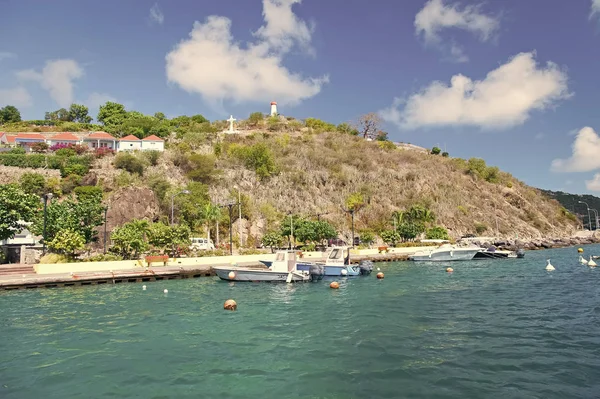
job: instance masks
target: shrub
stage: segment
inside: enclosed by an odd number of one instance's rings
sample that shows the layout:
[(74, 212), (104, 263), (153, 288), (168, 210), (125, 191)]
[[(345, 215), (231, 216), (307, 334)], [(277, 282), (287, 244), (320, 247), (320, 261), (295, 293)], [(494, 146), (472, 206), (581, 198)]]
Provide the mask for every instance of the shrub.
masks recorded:
[(30, 147), (33, 152), (39, 153), (43, 153), (47, 151), (49, 147), (47, 143), (43, 142), (36, 142), (38, 143), (33, 143)]
[(149, 165), (155, 166), (157, 165), (162, 153), (160, 151), (152, 150), (150, 151), (143, 151), (142, 154), (143, 158), (148, 161)]
[(385, 243), (392, 246), (394, 248), (401, 239), (402, 238), (398, 232), (393, 230), (388, 230), (380, 233), (380, 236)]
[(481, 223), (475, 223), (475, 230), (478, 236), (485, 232), (488, 228), (485, 224)]
[(449, 157), (449, 153), (447, 152), (442, 152), (442, 157)]
[(264, 117), (264, 115), (260, 112), (253, 112), (255, 113), (251, 113), (248, 119), (248, 123), (254, 126), (258, 125), (259, 123), (263, 121)]
[(87, 258), (82, 261), (87, 262), (93, 262), (112, 261), (120, 261), (124, 259), (121, 256), (113, 254), (100, 254)]
[(60, 169), (62, 177), (66, 177), (71, 175), (75, 175), (82, 176), (86, 174), (87, 174), (88, 170), (89, 170), (85, 165), (77, 164), (65, 164)]
[(118, 153), (115, 159), (114, 166), (119, 169), (123, 169), (131, 173), (137, 174), (141, 176), (144, 172), (145, 166), (142, 160), (131, 154), (125, 153)]
[(62, 191), (60, 178), (54, 177), (49, 177), (46, 181), (45, 188), (45, 192), (48, 193), (52, 193), (54, 196), (59, 197), (62, 195)]
[(56, 155), (62, 157), (71, 157), (77, 155), (76, 151), (70, 146), (66, 146), (62, 144), (58, 144), (56, 145), (51, 147), (51, 149), (57, 146), (63, 146), (59, 148), (55, 150), (54, 150)]
[(215, 177), (217, 169), (216, 168), (216, 157), (211, 154), (193, 154), (188, 157), (188, 163), (187, 167), (189, 170), (187, 177), (194, 181), (205, 183), (208, 183)]
[(23, 191), (29, 194), (33, 194), (39, 196), (43, 194), (45, 190), (46, 185), (44, 176), (40, 174), (36, 173), (25, 173), (19, 178), (20, 185)]
[(246, 167), (255, 171), (260, 179), (264, 179), (269, 177), (278, 173), (278, 168), (275, 163), (273, 154), (269, 148), (263, 143), (259, 143), (252, 146), (231, 145), (228, 152), (235, 157), (243, 161)]
[(78, 155), (82, 155), (88, 152), (89, 152), (90, 148), (86, 145), (77, 144), (75, 145), (71, 145), (70, 148)]
[(101, 187), (95, 186), (78, 186), (73, 190), (78, 199), (85, 199), (93, 197), (102, 197), (103, 192)]
[(40, 264), (49, 264), (68, 263), (73, 262), (73, 259), (69, 257), (62, 254), (50, 253), (48, 253), (40, 259)]
[(82, 234), (76, 231), (69, 229), (65, 229), (57, 232), (53, 240), (47, 243), (49, 249), (57, 253), (63, 254), (69, 256), (73, 256), (75, 252), (83, 249), (85, 245), (85, 240)]
[(10, 153), (0, 154), (0, 164), (6, 166), (10, 166), (24, 168), (28, 167), (31, 168), (42, 168), (46, 166), (46, 156), (42, 154), (32, 154), (28, 155), (22, 154), (15, 154), (8, 152)]
[(437, 147), (433, 147), (431, 151), (431, 154), (435, 155), (439, 155), (441, 153), (441, 149), (440, 148), (436, 146)]
[(397, 149), (396, 145), (392, 142), (388, 140), (383, 140), (385, 141), (377, 141), (377, 144), (381, 149), (386, 150), (393, 150)]
[(7, 152), (10, 154), (26, 154), (26, 152), (25, 148), (21, 147), (14, 147)]
[(449, 237), (447, 229), (441, 226), (434, 226), (436, 227), (429, 228), (426, 233), (426, 238), (429, 239), (436, 239), (449, 240)]
[(74, 188), (78, 186), (79, 185), (81, 181), (81, 177), (77, 175), (70, 175), (65, 178), (62, 179), (61, 184), (61, 189), (64, 194), (68, 194), (72, 192)]
[(336, 131), (336, 126), (330, 123), (314, 118), (306, 118), (305, 123), (306, 127), (310, 128), (318, 132), (331, 132)]
[(94, 156), (99, 159), (104, 157), (108, 155), (114, 155), (115, 151), (112, 149), (104, 147), (100, 147), (102, 148), (96, 148), (94, 151)]

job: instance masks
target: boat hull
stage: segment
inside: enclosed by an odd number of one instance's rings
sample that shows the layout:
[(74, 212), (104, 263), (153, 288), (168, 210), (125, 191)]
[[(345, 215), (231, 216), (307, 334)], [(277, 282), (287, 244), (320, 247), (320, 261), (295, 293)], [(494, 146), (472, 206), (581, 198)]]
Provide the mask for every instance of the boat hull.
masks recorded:
[[(255, 282), (286, 282), (290, 273), (261, 270), (243, 269), (232, 267), (228, 268), (222, 267), (213, 267), (213, 269), (219, 278), (226, 281)], [(292, 272), (292, 282), (301, 282), (310, 280), (310, 276), (302, 272), (295, 271), (297, 272)], [(230, 278), (230, 272), (234, 272), (234, 277)]]
[(455, 250), (434, 251), (427, 253), (417, 253), (408, 258), (411, 260), (418, 261), (437, 262), (460, 261), (464, 261), (473, 259), (475, 255), (479, 252), (479, 249), (475, 249), (459, 250), (453, 249)]
[[(324, 276), (334, 277), (344, 276), (342, 270), (345, 269), (346, 273), (345, 277), (352, 276), (356, 276), (360, 275), (360, 270), (356, 267), (359, 265), (355, 265), (347, 266), (349, 265), (339, 266), (320, 264), (324, 266)], [(310, 268), (314, 263), (303, 262), (296, 264), (296, 269), (301, 272), (310, 272)], [(269, 268), (272, 264), (272, 261), (261, 260), (260, 262)]]

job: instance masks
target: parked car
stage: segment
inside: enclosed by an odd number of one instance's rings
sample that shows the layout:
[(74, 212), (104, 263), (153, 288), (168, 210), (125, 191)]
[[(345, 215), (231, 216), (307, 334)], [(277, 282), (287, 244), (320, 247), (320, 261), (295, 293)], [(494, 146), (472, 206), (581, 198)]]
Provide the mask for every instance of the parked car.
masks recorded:
[(213, 241), (210, 239), (204, 238), (200, 238), (194, 237), (196, 238), (191, 238), (191, 244), (189, 248), (191, 250), (214, 250), (215, 248)]

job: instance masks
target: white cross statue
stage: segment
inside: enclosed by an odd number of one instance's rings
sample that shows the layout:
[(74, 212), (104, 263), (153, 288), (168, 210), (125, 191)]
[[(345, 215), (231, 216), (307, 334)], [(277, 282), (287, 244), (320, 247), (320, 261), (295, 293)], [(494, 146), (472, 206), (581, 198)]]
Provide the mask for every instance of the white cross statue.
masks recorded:
[(231, 115), (229, 119), (227, 120), (229, 123), (229, 128), (228, 133), (234, 133), (235, 131), (234, 132), (233, 122), (237, 120)]

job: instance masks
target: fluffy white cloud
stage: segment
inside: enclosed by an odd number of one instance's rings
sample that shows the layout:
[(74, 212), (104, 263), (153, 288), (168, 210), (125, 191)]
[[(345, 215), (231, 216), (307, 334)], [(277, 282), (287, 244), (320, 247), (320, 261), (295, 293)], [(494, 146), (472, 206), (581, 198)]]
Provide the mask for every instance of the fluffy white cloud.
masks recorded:
[(27, 107), (32, 105), (32, 98), (27, 90), (23, 87), (17, 87), (10, 89), (0, 89), (0, 107), (8, 105), (12, 105), (18, 107)]
[(419, 92), (412, 95), (406, 100), (396, 98), (391, 106), (381, 111), (380, 116), (385, 120), (403, 128), (414, 128), (426, 126), (461, 125), (477, 126), (483, 128), (501, 128), (520, 124), (527, 120), (532, 110), (542, 110), (569, 96), (567, 84), (567, 74), (555, 64), (550, 62), (544, 67), (538, 67), (534, 58), (535, 52), (517, 54), (506, 63), (488, 73), (484, 80), (474, 81), (461, 74), (451, 77), (450, 85), (437, 81), (432, 83)]
[(592, 0), (590, 16), (590, 18), (594, 17), (596, 14), (600, 14), (600, 0)]
[(600, 169), (600, 142), (600, 138), (596, 132), (590, 127), (583, 127), (577, 134), (572, 146), (572, 156), (567, 159), (556, 159), (552, 161), (551, 170), (555, 172), (585, 172)]
[(76, 61), (69, 59), (60, 59), (56, 60), (47, 61), (41, 72), (38, 72), (32, 69), (24, 70), (17, 72), (17, 77), (22, 80), (30, 80), (39, 82), (42, 87), (48, 91), (52, 99), (61, 107), (69, 107), (73, 102), (74, 80), (78, 79), (84, 75), (83, 70)]
[(234, 40), (231, 34), (231, 20), (218, 16), (209, 16), (204, 23), (195, 22), (189, 38), (181, 41), (166, 57), (166, 73), (168, 81), (176, 84), (186, 91), (201, 94), (206, 101), (217, 103), (225, 99), (230, 99), (236, 102), (265, 102), (274, 100), (284, 104), (293, 104), (318, 94), (324, 84), (328, 82), (328, 77), (306, 78), (287, 69), (283, 64), (283, 57), (296, 45), (306, 51), (311, 52), (310, 45), (312, 29), (292, 13), (292, 6), (302, 0), (263, 0), (263, 12), (265, 24), (254, 33), (256, 41), (243, 46)]
[(151, 22), (158, 23), (156, 24), (162, 25), (164, 21), (164, 15), (160, 9), (158, 3), (155, 3), (150, 9), (150, 18)]
[(585, 181), (586, 185), (586, 188), (591, 191), (600, 191), (600, 173), (597, 173), (593, 176), (592, 180), (587, 180)]
[[(485, 41), (489, 40), (499, 27), (499, 20), (480, 12), (480, 6), (467, 6), (462, 9), (459, 8), (457, 4), (444, 4), (444, 0), (430, 0), (425, 5), (416, 15), (414, 21), (415, 31), (417, 36), (422, 36), (426, 44), (439, 44), (442, 40), (439, 33), (443, 30), (454, 29), (458, 29), (470, 32), (478, 36), (481, 41)], [(466, 62), (467, 60), (462, 49), (453, 43), (449, 50), (451, 56), (454, 56), (456, 62)]]

